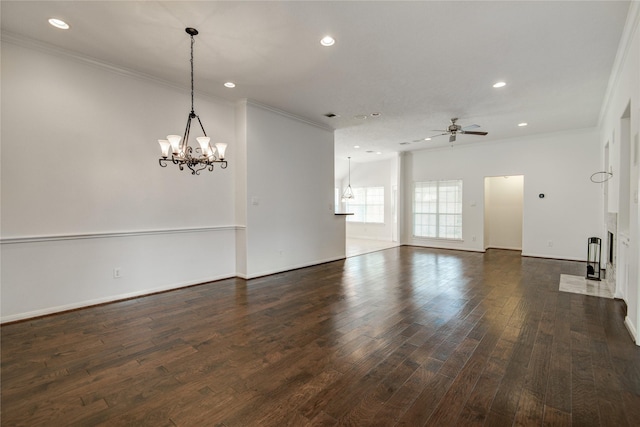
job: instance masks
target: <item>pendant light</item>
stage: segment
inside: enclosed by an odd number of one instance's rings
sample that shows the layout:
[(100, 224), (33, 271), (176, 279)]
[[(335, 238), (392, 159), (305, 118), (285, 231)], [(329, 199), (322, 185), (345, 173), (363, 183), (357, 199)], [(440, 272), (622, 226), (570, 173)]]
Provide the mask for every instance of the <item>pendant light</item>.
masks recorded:
[(345, 202), (349, 200), (354, 199), (354, 195), (351, 187), (350, 180), (350, 157), (348, 157), (349, 163), (349, 164), (348, 185), (344, 192), (342, 196), (342, 201)]
[[(219, 163), (222, 169), (227, 168), (227, 162), (225, 158), (226, 143), (216, 143), (213, 148), (210, 144), (210, 137), (207, 136), (199, 116), (195, 114), (194, 107), (194, 66), (193, 55), (194, 37), (199, 32), (194, 28), (186, 28), (185, 31), (190, 36), (191, 42), (191, 55), (190, 59), (191, 67), (191, 110), (188, 116), (185, 132), (183, 138), (179, 135), (168, 135), (165, 140), (157, 140), (161, 148), (162, 157), (158, 160), (161, 167), (166, 167), (169, 161), (178, 166), (180, 170), (184, 170), (184, 166), (188, 167), (193, 175), (199, 175), (201, 170), (206, 169), (213, 171), (215, 163)], [(203, 135), (196, 138), (199, 146), (195, 149), (190, 146), (188, 141), (190, 132), (191, 122), (193, 118), (197, 118), (199, 124)], [(171, 150), (171, 158), (168, 157)]]

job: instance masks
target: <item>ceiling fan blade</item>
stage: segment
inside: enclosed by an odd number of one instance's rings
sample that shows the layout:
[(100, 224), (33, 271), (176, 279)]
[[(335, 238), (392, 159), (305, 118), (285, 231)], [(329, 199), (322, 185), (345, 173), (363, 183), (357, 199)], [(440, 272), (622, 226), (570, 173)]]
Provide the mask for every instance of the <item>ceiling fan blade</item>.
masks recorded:
[(483, 136), (488, 134), (488, 132), (474, 131), (464, 131), (464, 130), (460, 132), (464, 134), (477, 135), (483, 135)]
[(472, 124), (467, 126), (466, 126), (462, 128), (462, 130), (466, 130), (475, 129), (480, 127), (481, 126), (476, 124)]
[(451, 134), (449, 140), (450, 143), (452, 143), (456, 141), (456, 134)]
[(433, 130), (431, 131), (437, 132), (441, 132), (448, 133), (448, 130)]
[(435, 135), (430, 136), (427, 138), (432, 138), (441, 136), (446, 135), (447, 135), (450, 133), (442, 131), (444, 132), (440, 133), (439, 133)]

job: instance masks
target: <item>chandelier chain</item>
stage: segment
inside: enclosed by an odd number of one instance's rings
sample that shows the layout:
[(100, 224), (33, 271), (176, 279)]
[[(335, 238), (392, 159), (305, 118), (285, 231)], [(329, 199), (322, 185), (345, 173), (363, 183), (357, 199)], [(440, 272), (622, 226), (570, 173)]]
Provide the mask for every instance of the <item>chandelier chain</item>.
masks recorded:
[(190, 36), (191, 40), (191, 54), (190, 58), (191, 70), (191, 113), (194, 114), (194, 57), (193, 53), (194, 39), (193, 35)]

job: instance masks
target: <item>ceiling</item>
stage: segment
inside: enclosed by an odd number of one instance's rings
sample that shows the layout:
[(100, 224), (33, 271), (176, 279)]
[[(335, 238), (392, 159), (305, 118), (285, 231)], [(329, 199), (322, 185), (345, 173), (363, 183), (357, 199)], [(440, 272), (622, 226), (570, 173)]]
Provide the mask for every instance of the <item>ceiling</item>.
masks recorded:
[[(446, 136), (423, 141), (448, 125), (450, 117), (459, 117), (461, 125), (479, 124), (487, 136), (459, 135), (455, 145), (476, 144), (515, 137), (596, 126), (629, 6), (629, 1), (395, 1), (373, 2), (291, 1), (251, 2), (229, 1), (1, 1), (1, 27), (4, 34), (42, 42), (120, 67), (153, 76), (189, 88), (189, 38), (183, 28), (192, 26), (199, 30), (195, 46), (195, 90), (232, 101), (248, 98), (336, 129), (336, 159), (353, 158), (354, 163), (378, 159), (399, 151), (434, 148), (450, 145)], [(46, 23), (51, 16), (65, 20), (72, 27), (64, 32)], [(337, 41), (333, 47), (320, 46), (319, 40), (328, 33)], [(227, 80), (237, 83), (233, 90), (222, 86)], [(491, 86), (499, 80), (508, 84), (497, 90)], [(333, 119), (325, 117), (326, 112), (337, 114)], [(527, 127), (516, 126), (527, 121)]]

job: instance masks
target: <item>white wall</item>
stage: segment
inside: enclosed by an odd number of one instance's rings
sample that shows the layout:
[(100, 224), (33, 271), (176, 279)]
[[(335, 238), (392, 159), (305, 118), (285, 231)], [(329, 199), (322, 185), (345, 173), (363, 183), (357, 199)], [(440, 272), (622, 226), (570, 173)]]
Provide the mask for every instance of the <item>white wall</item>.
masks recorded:
[(236, 157), (233, 159), (236, 161), (235, 204), (235, 221), (238, 226), (236, 238), (236, 272), (241, 277), (247, 277), (247, 238), (246, 234), (247, 216), (247, 125), (246, 102), (238, 102), (235, 107), (236, 139)]
[[(214, 142), (228, 142), (228, 168), (195, 176), (172, 165), (160, 168), (158, 138), (183, 131), (190, 105), (188, 88), (178, 88), (46, 46), (5, 37), (2, 43), (1, 255), (2, 259), (0, 321), (5, 322), (234, 276), (249, 277), (345, 258), (345, 217), (334, 215), (333, 190), (333, 132), (267, 107), (245, 102), (236, 105), (196, 95), (195, 108)], [(116, 268), (122, 277), (113, 277)]]
[[(370, 239), (388, 241), (392, 241), (394, 223), (393, 223), (392, 200), (392, 187), (397, 184), (397, 158), (392, 158), (378, 161), (362, 163), (351, 162), (351, 182), (352, 188), (373, 187), (384, 187), (385, 208), (383, 224), (376, 224), (347, 221), (346, 230), (347, 238), (355, 238)], [(341, 195), (348, 184), (348, 177), (341, 181)], [(340, 211), (346, 211), (346, 207), (343, 203)]]
[[(602, 110), (599, 130), (601, 170), (613, 169), (613, 176), (608, 184), (609, 212), (617, 212), (624, 223), (620, 228), (617, 238), (616, 296), (625, 300), (627, 307), (627, 315), (625, 322), (636, 343), (640, 344), (639, 330), (640, 312), (640, 276), (638, 272), (640, 261), (640, 216), (638, 210), (638, 192), (640, 176), (640, 167), (636, 161), (639, 155), (634, 142), (640, 131), (640, 3), (632, 2), (624, 31)], [(628, 105), (631, 106), (627, 127), (630, 132), (625, 136), (623, 116)], [(609, 142), (609, 164), (605, 164), (605, 146)], [(624, 183), (620, 170), (628, 170)], [(604, 197), (603, 185), (600, 197)], [(621, 140), (626, 137), (627, 143)], [(607, 226), (603, 222), (602, 229)]]
[(522, 249), (523, 192), (523, 176), (502, 176), (498, 177), (485, 177), (485, 248), (497, 248), (518, 250)]
[(247, 121), (246, 143), (247, 147), (247, 227), (246, 231), (247, 259), (247, 277), (254, 277), (345, 257), (344, 216), (335, 216), (334, 211), (334, 144), (333, 131), (299, 119), (287, 114), (253, 102), (245, 104)]
[[(229, 142), (229, 168), (197, 176), (172, 166), (160, 168), (158, 139), (170, 133), (182, 133), (190, 106), (188, 89), (176, 89), (36, 45), (27, 46), (3, 37), (1, 94), (2, 110), (2, 205), (1, 230), (2, 234), (1, 319), (6, 321), (218, 279), (235, 275), (234, 170), (234, 117), (232, 104), (196, 97), (196, 111), (215, 140)], [(121, 278), (114, 278), (113, 268), (120, 268)]]
[[(566, 259), (585, 260), (588, 236), (600, 236), (602, 229), (602, 203), (599, 186), (590, 182), (589, 175), (600, 168), (598, 136), (596, 129), (588, 129), (475, 145), (466, 145), (443, 149), (418, 151), (406, 154), (403, 159), (404, 212), (403, 243), (407, 244), (477, 251), (484, 251), (484, 177), (489, 176), (524, 175), (523, 255)], [(458, 242), (413, 237), (411, 211), (413, 183), (419, 181), (440, 180), (445, 179), (463, 179), (463, 240)], [(538, 198), (539, 193), (545, 193), (545, 199)]]

